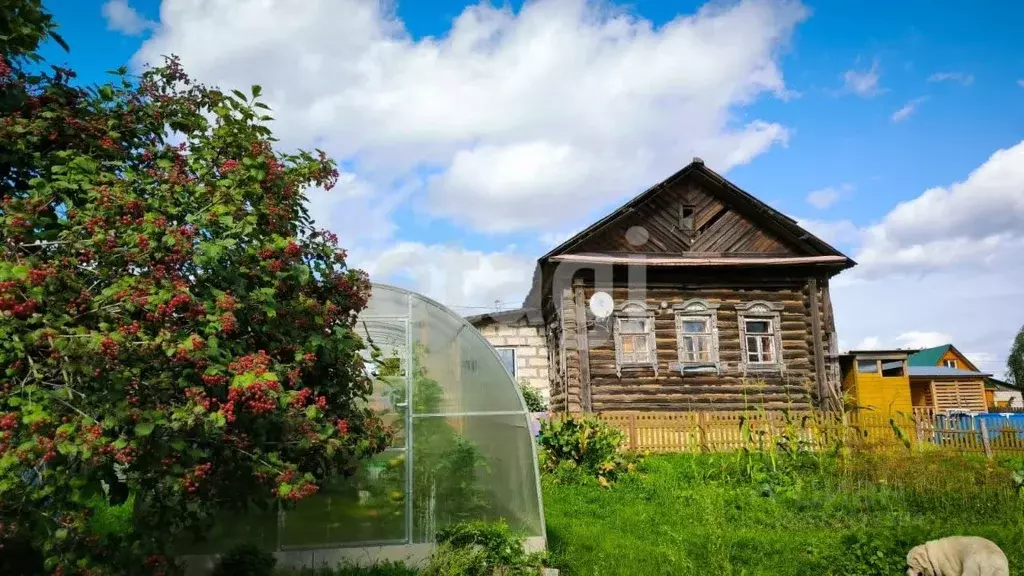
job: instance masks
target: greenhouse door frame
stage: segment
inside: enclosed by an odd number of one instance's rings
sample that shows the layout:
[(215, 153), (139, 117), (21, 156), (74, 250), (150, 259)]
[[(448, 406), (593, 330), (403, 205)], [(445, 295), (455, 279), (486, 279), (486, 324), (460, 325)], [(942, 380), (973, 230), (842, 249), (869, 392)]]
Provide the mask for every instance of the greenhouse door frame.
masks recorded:
[(405, 509), (404, 538), (399, 540), (373, 541), (343, 544), (338, 547), (361, 547), (383, 545), (412, 544), (413, 527), (413, 452), (411, 448), (413, 443), (412, 409), (413, 403), (413, 369), (412, 300), (406, 295), (407, 316), (389, 315), (376, 315), (359, 318), (359, 322), (365, 324), (369, 334), (369, 325), (376, 323), (388, 325), (393, 327), (402, 326), (404, 335), (403, 377), (405, 384), (405, 400), (404, 405), (395, 406), (394, 409), (404, 408), (403, 422), (404, 430), (404, 442), (401, 448), (390, 446), (384, 451), (400, 450), (404, 457), (405, 473)]

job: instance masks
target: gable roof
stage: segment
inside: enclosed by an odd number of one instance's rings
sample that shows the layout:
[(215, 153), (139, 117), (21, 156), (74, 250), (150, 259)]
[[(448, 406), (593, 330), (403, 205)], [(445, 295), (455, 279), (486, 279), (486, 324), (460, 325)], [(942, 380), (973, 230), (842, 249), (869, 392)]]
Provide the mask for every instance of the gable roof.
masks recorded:
[[(767, 205), (704, 165), (702, 160), (695, 158), (692, 162), (674, 174), (630, 200), (614, 211), (556, 247), (540, 258), (538, 263), (563, 255), (623, 217), (682, 178), (693, 175), (704, 177), (717, 185), (719, 194), (735, 208), (744, 212), (750, 217), (785, 241), (798, 247), (809, 257), (833, 257), (831, 263), (847, 268), (854, 266), (855, 262), (844, 254), (803, 228), (793, 219)], [(807, 263), (794, 261), (793, 264)]]
[(922, 349), (908, 357), (908, 366), (937, 366), (941, 358), (951, 346), (950, 344)]
[(973, 370), (977, 372), (977, 366), (952, 344), (947, 344), (930, 348), (922, 349), (908, 357), (908, 365), (913, 366), (937, 366), (944, 355), (951, 350)]

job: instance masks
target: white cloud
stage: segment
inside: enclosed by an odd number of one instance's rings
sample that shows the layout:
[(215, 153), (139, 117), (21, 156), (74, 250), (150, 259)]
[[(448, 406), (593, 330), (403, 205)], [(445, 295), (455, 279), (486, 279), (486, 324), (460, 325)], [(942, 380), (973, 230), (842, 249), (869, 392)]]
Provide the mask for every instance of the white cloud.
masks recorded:
[(915, 198), (898, 204), (883, 220), (865, 231), (865, 241), (856, 259), (873, 273), (903, 270), (910, 273), (940, 269), (967, 264), (994, 264), (1011, 248), (1024, 246), (1024, 140), (1013, 147), (998, 151), (964, 180), (947, 187), (934, 187)]
[(581, 231), (581, 229), (574, 228), (569, 231), (564, 230), (555, 232), (548, 232), (540, 235), (539, 240), (542, 245), (548, 250), (555, 248), (571, 238)]
[(839, 245), (854, 244), (859, 242), (862, 236), (863, 230), (848, 220), (840, 220), (836, 221), (824, 220), (806, 219), (800, 218), (797, 223), (805, 229), (826, 242), (833, 245)]
[(917, 108), (929, 98), (926, 97), (919, 97), (909, 101), (902, 107), (892, 114), (891, 119), (894, 122), (899, 122), (907, 118), (911, 115), (916, 112)]
[(933, 74), (928, 78), (928, 82), (954, 82), (966, 86), (970, 86), (974, 81), (973, 75), (961, 72), (938, 72)]
[(839, 186), (832, 186), (812, 191), (806, 196), (806, 201), (814, 207), (820, 209), (827, 209), (837, 202), (843, 196), (853, 191), (854, 187), (853, 184), (845, 183)]
[(102, 5), (101, 11), (106, 20), (108, 29), (117, 31), (132, 36), (139, 35), (149, 29), (155, 27), (155, 23), (143, 17), (125, 0), (109, 0)]
[(694, 155), (723, 172), (787, 141), (788, 129), (769, 120), (743, 119), (740, 111), (761, 96), (789, 97), (777, 59), (795, 27), (808, 13), (799, 2), (751, 0), (708, 6), (659, 26), (606, 3), (587, 0), (536, 0), (515, 11), (483, 3), (465, 8), (444, 35), (411, 39), (402, 22), (376, 2), (312, 0), (298, 4), (279, 0), (163, 0), (160, 27), (135, 57), (136, 64), (158, 60), (161, 54), (178, 53), (188, 71), (204, 82), (224, 86), (261, 85), (277, 120), (275, 131), (286, 145), (316, 144), (338, 158), (358, 158), (361, 176), (373, 182), (388, 181), (411, 170), (430, 172), (421, 199), (429, 210), (484, 231), (501, 232), (532, 228), (545, 232), (564, 226), (567, 213), (599, 212), (669, 174)]
[(932, 332), (912, 331), (897, 335), (894, 339), (899, 348), (912, 349), (923, 349), (952, 343), (952, 336), (948, 334), (940, 332)]
[(514, 308), (521, 305), (530, 287), (535, 259), (521, 256), (509, 250), (490, 253), (466, 249), (458, 246), (431, 245), (415, 242), (402, 242), (377, 253), (362, 253), (352, 263), (368, 272), (375, 281), (405, 286), (431, 297), (465, 315), (484, 312), (488, 310)]
[(879, 62), (876, 58), (869, 69), (861, 69), (853, 68), (846, 71), (841, 75), (843, 82), (843, 91), (855, 94), (862, 97), (872, 97), (884, 91), (879, 84), (881, 75), (878, 69)]
[(860, 350), (876, 350), (882, 348), (881, 341), (877, 336), (869, 336), (861, 340), (853, 349)]
[(344, 172), (340, 175), (337, 185), (329, 191), (318, 188), (307, 191), (307, 207), (311, 216), (319, 227), (326, 228), (337, 234), (343, 247), (389, 240), (397, 229), (391, 218), (391, 213), (408, 195), (395, 190), (386, 196), (353, 173)]

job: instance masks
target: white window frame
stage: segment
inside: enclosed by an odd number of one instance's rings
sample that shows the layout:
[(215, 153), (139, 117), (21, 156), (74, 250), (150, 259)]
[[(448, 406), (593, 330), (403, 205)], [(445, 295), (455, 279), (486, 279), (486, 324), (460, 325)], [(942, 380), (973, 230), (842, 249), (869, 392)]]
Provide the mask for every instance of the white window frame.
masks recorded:
[(958, 367), (958, 363), (956, 359), (946, 359), (948, 360), (944, 360), (944, 366), (948, 368), (957, 369)]
[[(783, 351), (781, 333), (781, 312), (784, 308), (784, 304), (759, 300), (736, 305), (738, 326), (740, 334), (741, 354), (741, 366), (745, 372), (780, 372), (784, 370)], [(765, 321), (769, 322), (770, 343), (773, 347), (773, 362), (750, 362), (749, 358), (746, 326), (748, 321)], [(758, 343), (759, 349), (763, 346), (760, 339)]]
[(513, 369), (511, 374), (514, 380), (518, 378), (518, 351), (516, 347), (508, 346), (495, 346), (495, 349), (498, 353), (499, 359), (501, 359), (504, 366), (504, 362), (501, 356), (500, 352), (504, 350), (512, 351), (512, 365)]
[[(643, 370), (652, 369), (656, 377), (658, 373), (658, 365), (655, 328), (655, 313), (642, 301), (627, 301), (621, 305), (615, 313), (614, 324), (614, 338), (616, 357), (616, 373), (621, 379), (623, 370)], [(647, 359), (640, 361), (625, 358), (623, 351), (623, 335), (621, 331), (622, 321), (642, 321), (644, 325), (643, 332), (630, 333), (631, 336), (645, 336), (648, 355)]]
[[(674, 305), (678, 360), (681, 373), (692, 373), (711, 372), (716, 373), (720, 372), (719, 351), (719, 342), (717, 320), (717, 312), (720, 305), (700, 299), (691, 299), (679, 304)], [(691, 333), (684, 333), (683, 329), (684, 323), (693, 321), (701, 321), (706, 323), (707, 329), (698, 336), (707, 338), (709, 358), (705, 361), (695, 361), (686, 359), (684, 345), (687, 337), (692, 337)]]

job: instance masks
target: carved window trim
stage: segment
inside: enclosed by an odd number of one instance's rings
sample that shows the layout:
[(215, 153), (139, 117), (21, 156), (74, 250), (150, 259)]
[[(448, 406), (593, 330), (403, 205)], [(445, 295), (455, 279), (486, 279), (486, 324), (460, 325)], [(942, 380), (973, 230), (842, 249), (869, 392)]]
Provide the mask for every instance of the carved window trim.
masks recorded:
[[(782, 372), (784, 368), (781, 328), (781, 312), (784, 308), (784, 304), (759, 300), (736, 305), (738, 326), (740, 337), (741, 358), (740, 365), (744, 372)], [(771, 362), (751, 362), (749, 359), (747, 321), (769, 321), (769, 343), (773, 346)]]
[[(717, 315), (720, 304), (701, 299), (691, 299), (679, 304), (672, 305), (675, 317), (677, 356), (681, 373), (698, 373), (709, 372), (718, 373), (720, 369), (719, 342)], [(705, 361), (694, 361), (685, 357), (685, 344), (688, 334), (683, 332), (684, 324), (689, 321), (706, 321), (707, 331), (698, 334), (707, 337), (708, 343), (709, 358)]]
[[(625, 301), (614, 314), (614, 338), (616, 358), (616, 374), (621, 378), (623, 370), (640, 370), (653, 369), (656, 378), (658, 374), (658, 365), (655, 330), (655, 312), (642, 301)], [(643, 323), (640, 331), (627, 333), (627, 337), (632, 337), (636, 346), (636, 341), (642, 339), (646, 341), (640, 345), (646, 348), (647, 357), (642, 359), (628, 358), (624, 352), (622, 327), (624, 322), (630, 322), (639, 321)]]

